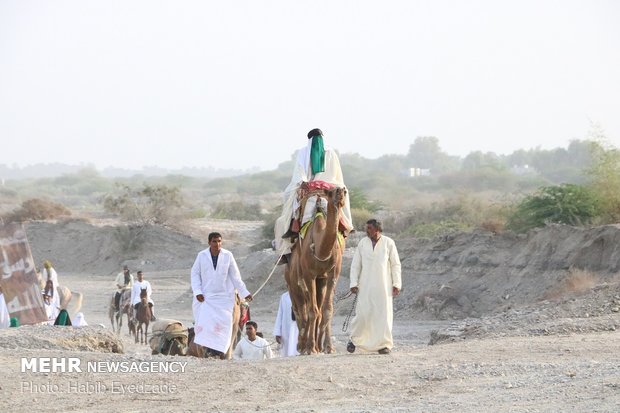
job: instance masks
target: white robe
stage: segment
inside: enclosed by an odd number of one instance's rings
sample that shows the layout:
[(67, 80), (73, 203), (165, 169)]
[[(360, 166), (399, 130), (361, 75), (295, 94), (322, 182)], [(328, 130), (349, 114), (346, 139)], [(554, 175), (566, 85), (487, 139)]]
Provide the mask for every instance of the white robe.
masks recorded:
[(10, 327), (10, 316), (4, 297), (3, 293), (0, 293), (0, 329)]
[(54, 323), (60, 312), (59, 308), (55, 305), (53, 300), (49, 300), (51, 301), (49, 303), (44, 300), (44, 306), (48, 320), (47, 322), (43, 323), (44, 324), (54, 325)]
[(283, 357), (295, 356), (299, 355), (297, 348), (298, 338), (299, 332), (297, 324), (292, 317), (292, 304), (289, 292), (287, 290), (281, 297), (273, 332), (273, 336), (280, 336), (282, 341), (280, 347), (280, 355)]
[(82, 312), (77, 312), (72, 322), (72, 326), (77, 327), (88, 326), (88, 324), (86, 321)]
[(141, 301), (140, 298), (141, 290), (146, 288), (147, 292), (147, 299), (149, 303), (154, 304), (154, 303), (151, 297), (152, 293), (152, 289), (149, 281), (145, 280), (141, 281), (134, 281), (132, 286), (131, 301), (131, 305), (133, 306)]
[[(235, 288), (243, 298), (250, 295), (242, 279), (236, 262), (231, 252), (224, 249), (220, 249), (216, 270), (213, 266), (210, 250), (207, 248), (199, 253), (191, 269), (191, 283), (193, 294), (193, 312), (195, 324), (195, 343), (225, 353), (231, 344), (233, 313), (235, 302)], [(201, 304), (195, 297), (200, 294), (204, 295), (204, 300)]]
[(393, 317), (392, 287), (401, 288), (401, 265), (395, 243), (391, 238), (381, 235), (373, 250), (371, 238), (365, 237), (359, 242), (351, 264), (350, 281), (350, 287), (359, 287), (356, 308), (356, 313), (351, 323), (351, 340), (356, 347), (365, 351), (377, 351), (383, 348), (391, 349), (393, 345), (392, 333)]
[(253, 342), (250, 342), (247, 337), (243, 337), (236, 347), (233, 353), (233, 359), (252, 359), (254, 360), (271, 359), (273, 356), (269, 343), (264, 339), (257, 336)]
[[(57, 273), (53, 267), (50, 267), (49, 272), (49, 277), (52, 281), (53, 285), (53, 291), (52, 302), (56, 308), (60, 308), (60, 298), (58, 292), (58, 277)], [(44, 267), (41, 274), (43, 279), (44, 283), (48, 280), (48, 269)]]
[[(284, 191), (284, 202), (281, 216), (276, 221), (274, 229), (276, 249), (280, 254), (290, 253), (291, 244), (290, 239), (281, 239), (282, 235), (289, 229), (291, 219), (298, 206), (298, 202), (296, 193), (302, 182), (319, 181), (323, 181), (341, 187), (345, 187), (344, 180), (338, 156), (335, 150), (325, 146), (325, 171), (312, 176), (310, 162), (310, 156), (312, 139), (308, 139), (307, 146), (297, 151), (296, 161), (291, 181)], [(348, 193), (345, 199), (345, 204), (341, 211), (341, 216), (347, 229), (353, 229)], [(301, 218), (295, 215), (295, 218)]]

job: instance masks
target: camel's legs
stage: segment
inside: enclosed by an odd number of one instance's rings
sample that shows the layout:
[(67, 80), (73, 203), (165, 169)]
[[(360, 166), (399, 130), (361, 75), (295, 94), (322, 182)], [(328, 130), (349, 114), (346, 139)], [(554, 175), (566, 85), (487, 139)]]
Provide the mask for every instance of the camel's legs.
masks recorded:
[(319, 344), (324, 352), (329, 354), (334, 352), (332, 340), (332, 328), (331, 321), (333, 317), (333, 301), (337, 280), (340, 275), (336, 273), (336, 269), (335, 267), (332, 274), (330, 274), (327, 287), (327, 291), (322, 309), (323, 313), (321, 325), (320, 329), (321, 333), (319, 337)]
[(306, 300), (308, 304), (308, 318), (306, 335), (307, 339), (305, 344), (307, 354), (314, 354), (318, 352), (318, 349), (316, 343), (316, 332), (321, 316), (317, 302), (317, 292), (316, 279), (312, 277), (305, 278), (306, 290)]
[(324, 327), (323, 329), (324, 324), (327, 320), (324, 321), (324, 312), (323, 308), (326, 303), (325, 301), (327, 293), (327, 281), (328, 279), (324, 276), (323, 276), (316, 279), (317, 297), (317, 304), (318, 316), (316, 326), (315, 346), (318, 352), (322, 352), (324, 350), (323, 345)]

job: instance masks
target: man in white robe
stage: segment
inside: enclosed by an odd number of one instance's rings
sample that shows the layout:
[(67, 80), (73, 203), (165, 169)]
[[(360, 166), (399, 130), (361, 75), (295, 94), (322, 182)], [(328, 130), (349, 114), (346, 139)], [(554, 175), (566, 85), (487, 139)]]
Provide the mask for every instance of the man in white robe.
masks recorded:
[(118, 274), (115, 279), (115, 285), (117, 288), (115, 295), (115, 307), (116, 311), (120, 311), (120, 302), (122, 294), (125, 290), (131, 290), (134, 281), (133, 276), (130, 272), (129, 268), (125, 265), (123, 268), (123, 271)]
[(138, 305), (141, 301), (140, 295), (142, 290), (145, 289), (147, 296), (147, 300), (151, 309), (152, 318), (151, 321), (155, 321), (154, 306), (154, 302), (152, 299), (152, 288), (150, 282), (144, 279), (144, 275), (142, 271), (137, 271), (137, 280), (133, 282), (131, 289), (131, 304), (134, 309), (134, 317), (136, 316), (136, 312), (138, 308)]
[(350, 275), (350, 288), (352, 293), (357, 294), (356, 314), (351, 323), (351, 337), (346, 350), (352, 353), (358, 348), (365, 351), (377, 351), (381, 354), (389, 354), (393, 346), (392, 330), (393, 320), (393, 306), (392, 299), (399, 294), (402, 285), (401, 278), (401, 264), (394, 240), (381, 234), (382, 230), (381, 223), (374, 219), (367, 221), (367, 237), (362, 239), (358, 245), (352, 261)]
[(44, 268), (41, 274), (44, 282), (51, 280), (53, 285), (53, 291), (48, 291), (49, 294), (51, 294), (52, 303), (56, 308), (60, 308), (60, 298), (58, 292), (58, 277), (57, 273), (53, 267), (51, 262), (49, 260), (45, 260), (43, 264)]
[(276, 341), (280, 346), (280, 353), (281, 357), (287, 357), (300, 355), (297, 349), (299, 330), (296, 322), (293, 318), (292, 304), (289, 292), (287, 290), (281, 297), (273, 332)]
[(248, 302), (252, 300), (252, 296), (245, 286), (232, 253), (221, 247), (222, 241), (221, 233), (213, 232), (209, 234), (209, 248), (199, 252), (191, 270), (191, 284), (194, 297), (192, 306), (195, 326), (195, 343), (221, 353), (226, 353), (231, 343), (233, 316), (233, 310), (235, 303), (235, 289)]
[(257, 323), (253, 321), (248, 321), (246, 324), (246, 335), (237, 345), (233, 353), (233, 359), (247, 359), (258, 360), (269, 359), (273, 357), (270, 345), (265, 339), (257, 335)]
[[(323, 137), (320, 129), (313, 129), (308, 134), (308, 144), (297, 151), (294, 169), (291, 181), (284, 191), (284, 202), (281, 216), (276, 221), (274, 229), (275, 237), (275, 249), (281, 254), (289, 254), (294, 237), (303, 223), (299, 222), (301, 218), (298, 214), (299, 202), (297, 198), (297, 191), (303, 182), (322, 181), (340, 187), (345, 187), (344, 180), (338, 156), (335, 150), (329, 147), (323, 147)], [(345, 204), (341, 211), (341, 221), (346, 229), (345, 234), (349, 233), (353, 228), (348, 193), (345, 198)], [(322, 171), (312, 164), (312, 149), (314, 143), (315, 149), (318, 143), (322, 151)]]
[(54, 325), (54, 323), (59, 314), (60, 310), (59, 307), (54, 304), (53, 298), (48, 291), (44, 290), (42, 292), (43, 297), (43, 301), (45, 310), (48, 320), (47, 322), (43, 323), (44, 324)]
[(10, 327), (10, 316), (2, 290), (2, 288), (0, 285), (0, 329)]

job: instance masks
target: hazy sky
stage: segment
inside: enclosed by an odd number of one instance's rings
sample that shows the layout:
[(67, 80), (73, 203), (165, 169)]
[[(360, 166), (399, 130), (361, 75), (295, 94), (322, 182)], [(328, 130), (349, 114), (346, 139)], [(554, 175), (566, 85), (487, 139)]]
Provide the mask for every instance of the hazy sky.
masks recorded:
[(417, 136), (436, 136), (445, 152), (463, 156), (475, 149), (506, 154), (516, 149), (565, 147), (571, 139), (585, 139), (592, 121), (600, 123), (612, 143), (620, 147), (620, 0), (398, 1), (152, 1), (58, 1), (0, 0), (0, 164), (24, 166), (39, 162), (92, 163), (100, 168), (111, 166), (134, 168), (151, 165), (169, 168), (198, 167), (273, 169), (306, 143), (306, 133), (315, 126), (324, 130), (326, 143), (344, 153), (358, 153), (371, 159), (387, 153), (405, 154)]

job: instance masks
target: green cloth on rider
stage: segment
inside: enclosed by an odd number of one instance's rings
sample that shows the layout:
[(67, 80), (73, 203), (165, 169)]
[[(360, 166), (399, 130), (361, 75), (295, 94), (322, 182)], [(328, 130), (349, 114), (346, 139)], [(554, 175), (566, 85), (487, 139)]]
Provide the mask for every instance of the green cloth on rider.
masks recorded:
[(310, 155), (311, 164), (312, 172), (312, 176), (320, 172), (325, 172), (325, 154), (322, 136), (318, 135), (312, 138), (311, 152)]

